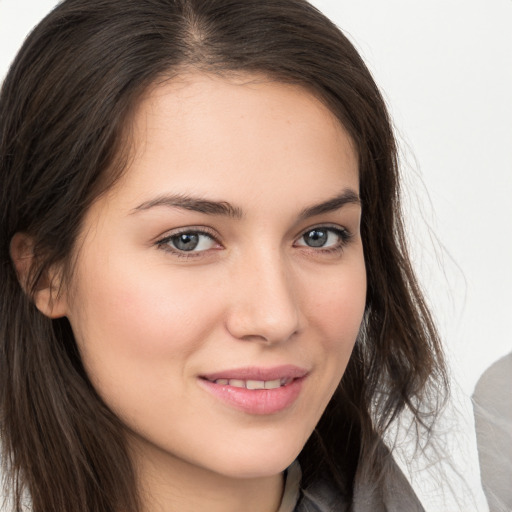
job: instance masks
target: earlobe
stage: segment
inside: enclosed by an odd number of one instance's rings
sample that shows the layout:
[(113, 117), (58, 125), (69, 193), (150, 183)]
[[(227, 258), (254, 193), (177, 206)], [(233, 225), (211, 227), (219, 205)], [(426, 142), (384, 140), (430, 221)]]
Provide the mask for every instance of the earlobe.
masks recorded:
[(26, 294), (31, 296), (36, 306), (42, 314), (50, 318), (57, 318), (65, 316), (67, 311), (66, 302), (64, 295), (61, 291), (61, 269), (52, 268), (38, 279), (34, 287), (31, 281), (31, 273), (35, 262), (34, 245), (32, 237), (25, 233), (19, 232), (12, 237), (10, 245), (10, 255), (16, 270), (17, 275), (20, 285)]

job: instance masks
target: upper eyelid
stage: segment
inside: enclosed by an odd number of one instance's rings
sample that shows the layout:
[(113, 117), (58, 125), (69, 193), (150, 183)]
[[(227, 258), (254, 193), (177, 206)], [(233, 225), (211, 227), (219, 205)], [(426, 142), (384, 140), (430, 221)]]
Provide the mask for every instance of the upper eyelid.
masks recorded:
[(319, 230), (324, 230), (336, 233), (346, 239), (351, 238), (353, 233), (345, 227), (337, 226), (319, 225), (309, 228), (302, 232), (302, 234), (297, 237), (296, 240), (300, 240), (303, 237), (308, 233), (312, 231)]
[[(176, 228), (166, 231), (156, 236), (153, 240), (157, 242), (162, 239), (168, 238), (185, 233), (197, 233), (209, 236), (220, 243), (220, 237), (214, 229), (207, 226), (183, 226), (185, 227)], [(351, 231), (346, 227), (338, 224), (330, 223), (317, 223), (302, 229), (296, 234), (294, 238), (297, 239), (301, 237), (306, 233), (315, 229), (321, 228), (334, 230), (335, 231), (342, 231), (351, 234)]]
[(190, 226), (181, 228), (177, 228), (165, 231), (153, 238), (153, 242), (157, 243), (181, 234), (188, 233), (195, 233), (202, 234), (208, 236), (214, 240), (218, 243), (220, 243), (219, 238), (220, 238), (216, 233), (216, 231), (211, 228), (203, 226), (202, 227)]
[(306, 228), (301, 230), (295, 238), (295, 239), (299, 239), (307, 233), (316, 229), (324, 229), (346, 233), (348, 235), (352, 235), (352, 231), (346, 227), (338, 224), (330, 223), (317, 223), (319, 224), (314, 224)]

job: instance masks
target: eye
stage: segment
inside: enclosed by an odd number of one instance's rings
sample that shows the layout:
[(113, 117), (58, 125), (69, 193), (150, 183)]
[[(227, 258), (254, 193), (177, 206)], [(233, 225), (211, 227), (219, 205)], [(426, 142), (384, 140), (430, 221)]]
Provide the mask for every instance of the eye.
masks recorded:
[(184, 231), (167, 236), (156, 243), (156, 244), (164, 249), (180, 253), (202, 252), (213, 248), (218, 245), (213, 236), (206, 232), (189, 230), (191, 231)]
[(332, 249), (342, 248), (350, 237), (350, 235), (347, 230), (338, 228), (328, 227), (316, 227), (305, 232), (295, 244), (299, 246), (306, 246), (311, 248)]

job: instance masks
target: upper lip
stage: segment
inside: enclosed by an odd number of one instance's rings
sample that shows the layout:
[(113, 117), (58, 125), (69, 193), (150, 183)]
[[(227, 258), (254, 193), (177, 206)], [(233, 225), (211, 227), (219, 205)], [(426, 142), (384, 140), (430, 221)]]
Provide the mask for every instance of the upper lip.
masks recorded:
[(309, 371), (305, 369), (294, 365), (283, 365), (271, 367), (245, 367), (223, 370), (217, 372), (201, 375), (202, 378), (211, 381), (222, 379), (254, 380), (261, 381), (270, 381), (283, 378), (292, 379), (304, 377)]

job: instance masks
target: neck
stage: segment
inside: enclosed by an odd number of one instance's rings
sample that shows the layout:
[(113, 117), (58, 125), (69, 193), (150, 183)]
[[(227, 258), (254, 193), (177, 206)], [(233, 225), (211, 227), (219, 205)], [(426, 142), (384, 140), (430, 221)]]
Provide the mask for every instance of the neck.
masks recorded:
[(239, 478), (223, 475), (195, 465), (164, 452), (155, 447), (144, 446), (144, 449), (136, 448), (132, 451), (139, 483), (143, 512), (202, 512), (206, 510), (213, 512), (277, 512), (281, 502), (283, 487), (283, 473), (269, 476), (250, 478)]

